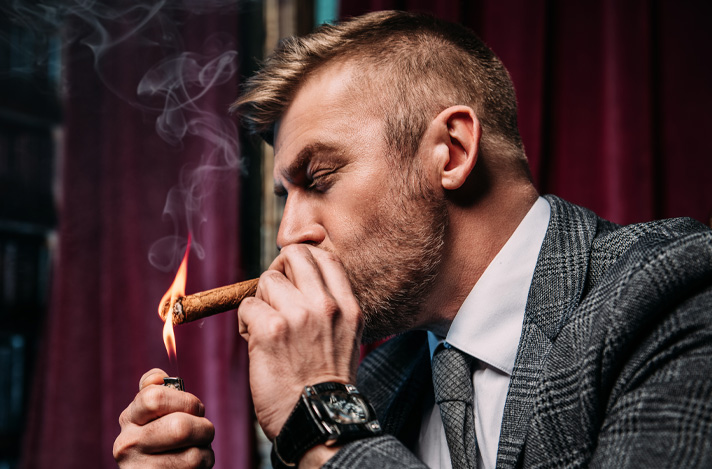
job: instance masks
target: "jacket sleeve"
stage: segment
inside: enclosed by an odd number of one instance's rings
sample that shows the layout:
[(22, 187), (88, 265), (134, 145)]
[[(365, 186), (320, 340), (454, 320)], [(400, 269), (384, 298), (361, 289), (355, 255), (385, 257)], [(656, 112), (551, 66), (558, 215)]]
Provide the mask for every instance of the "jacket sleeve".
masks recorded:
[(344, 445), (342, 449), (322, 467), (327, 468), (371, 468), (386, 469), (392, 468), (405, 469), (412, 468), (427, 469), (426, 465), (422, 462), (396, 438), (390, 435), (377, 437), (360, 440)]
[(630, 355), (612, 389), (607, 411), (604, 416), (591, 462), (591, 467), (712, 467), (712, 327), (710, 320), (712, 309), (712, 289), (707, 289), (676, 308)]

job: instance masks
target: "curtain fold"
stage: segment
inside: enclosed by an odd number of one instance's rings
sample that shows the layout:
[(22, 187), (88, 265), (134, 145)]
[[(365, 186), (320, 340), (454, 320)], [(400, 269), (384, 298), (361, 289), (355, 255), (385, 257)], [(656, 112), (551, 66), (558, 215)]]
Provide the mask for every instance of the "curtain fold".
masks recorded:
[[(150, 264), (149, 250), (162, 261), (180, 256), (181, 252), (169, 252), (172, 238), (184, 242), (190, 227), (195, 241), (188, 267), (188, 292), (212, 288), (243, 279), (239, 249), (239, 180), (235, 129), (226, 117), (227, 109), (237, 92), (237, 77), (227, 67), (221, 76), (217, 71), (234, 59), (237, 18), (233, 12), (192, 15), (173, 10), (156, 17), (135, 37), (99, 50), (85, 22), (77, 20), (69, 26), (83, 31), (66, 50), (65, 122), (60, 171), (58, 240), (49, 313), (25, 439), (22, 463), (23, 467), (113, 467), (112, 446), (119, 431), (118, 416), (137, 394), (139, 377), (154, 366), (184, 378), (187, 390), (198, 396), (206, 405), (206, 415), (216, 426), (214, 449), (219, 467), (251, 467), (253, 463), (253, 423), (247, 378), (246, 346), (238, 334), (235, 314), (228, 314), (176, 328), (177, 364), (170, 364), (162, 340), (162, 323), (157, 314), (158, 302), (173, 280), (178, 265), (160, 271)], [(169, 144), (157, 134), (156, 120), (163, 118), (183, 140)], [(148, 40), (158, 30), (175, 33), (164, 46)], [(128, 25), (117, 22), (105, 34), (120, 39)], [(185, 194), (196, 181), (207, 182), (210, 190), (195, 191), (192, 199)], [(174, 219), (163, 215), (169, 193), (172, 198)], [(145, 96), (137, 96), (146, 78), (153, 80)], [(165, 79), (179, 73), (186, 73), (182, 85)], [(175, 21), (176, 28), (161, 29), (165, 20)], [(224, 61), (210, 64), (210, 59), (224, 56)], [(210, 170), (208, 164), (222, 165), (220, 170)], [(175, 108), (182, 99), (184, 108), (179, 113)], [(157, 247), (154, 243), (163, 238), (169, 241)], [(193, 108), (187, 96), (197, 97)]]
[(712, 5), (701, 0), (683, 2), (634, 0), (622, 2), (614, 0), (569, 2), (548, 0), (491, 0), (426, 2), (421, 0), (341, 0), (341, 17), (347, 17), (385, 8), (426, 12), (473, 28), (501, 58), (514, 80), (520, 108), (519, 125), (537, 186), (542, 193), (553, 193), (589, 208), (618, 224), (689, 215), (708, 224), (712, 213), (712, 144), (706, 133), (712, 123), (712, 94), (708, 89), (712, 79), (712, 32), (707, 23), (712, 14)]

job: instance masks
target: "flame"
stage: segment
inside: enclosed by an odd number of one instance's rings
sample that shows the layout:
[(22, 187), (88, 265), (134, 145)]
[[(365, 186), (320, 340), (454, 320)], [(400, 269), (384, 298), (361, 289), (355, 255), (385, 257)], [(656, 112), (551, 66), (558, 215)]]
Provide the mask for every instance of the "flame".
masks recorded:
[(174, 306), (177, 299), (185, 295), (185, 290), (187, 279), (187, 266), (191, 242), (191, 238), (189, 234), (185, 253), (174, 280), (172, 284), (161, 300), (158, 307), (159, 318), (163, 312), (165, 303), (170, 300), (168, 313), (164, 322), (163, 333), (163, 339), (170, 361), (177, 359), (175, 337), (173, 329), (173, 322)]

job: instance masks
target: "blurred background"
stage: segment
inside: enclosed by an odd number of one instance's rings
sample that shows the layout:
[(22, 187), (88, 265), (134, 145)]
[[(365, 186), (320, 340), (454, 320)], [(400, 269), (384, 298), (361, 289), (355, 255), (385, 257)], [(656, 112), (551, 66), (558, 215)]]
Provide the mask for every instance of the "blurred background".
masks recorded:
[(124, 1), (120, 0), (4, 0), (0, 10), (0, 468), (113, 467), (112, 446), (119, 431), (118, 416), (135, 395), (141, 374), (154, 366), (183, 377), (188, 390), (201, 397), (216, 428), (215, 450), (218, 468), (269, 467), (262, 457), (267, 448), (255, 428), (249, 393), (245, 344), (238, 336), (235, 314), (221, 315), (176, 329), (177, 361), (168, 361), (156, 306), (173, 279), (190, 232), (193, 238), (188, 270), (188, 294), (257, 276), (273, 259), (281, 206), (272, 194), (271, 149), (242, 135), (228, 109), (243, 82), (281, 37), (309, 32), (315, 25), (379, 9), (424, 11), (473, 28), (500, 56), (512, 75), (520, 105), (520, 127), (538, 189), (583, 205), (619, 224), (686, 215), (708, 224), (712, 213), (712, 91), (712, 28), (712, 4), (701, 0), (588, 0), (573, 2), (546, 0), (251, 0)]

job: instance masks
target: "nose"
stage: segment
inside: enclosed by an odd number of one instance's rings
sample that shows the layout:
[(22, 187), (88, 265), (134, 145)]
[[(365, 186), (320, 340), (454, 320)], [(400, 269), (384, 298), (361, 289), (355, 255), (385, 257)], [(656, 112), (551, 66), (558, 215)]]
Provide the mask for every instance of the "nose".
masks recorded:
[(304, 243), (318, 245), (324, 241), (326, 233), (325, 229), (319, 218), (317, 207), (295, 194), (290, 193), (286, 201), (277, 237), (277, 245), (279, 249), (292, 244)]

